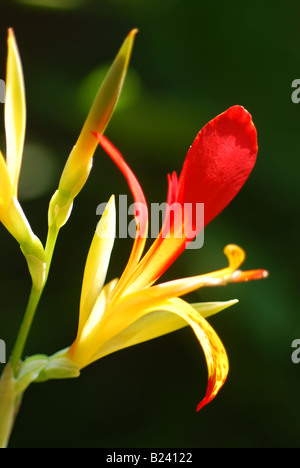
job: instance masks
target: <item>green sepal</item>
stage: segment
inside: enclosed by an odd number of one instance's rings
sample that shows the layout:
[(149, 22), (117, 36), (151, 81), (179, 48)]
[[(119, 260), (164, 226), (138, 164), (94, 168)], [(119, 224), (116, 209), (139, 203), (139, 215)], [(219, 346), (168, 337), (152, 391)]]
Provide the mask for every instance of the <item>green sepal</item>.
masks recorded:
[(39, 383), (54, 379), (64, 379), (75, 378), (79, 377), (80, 373), (80, 369), (68, 358), (65, 355), (66, 349), (59, 352), (48, 358), (48, 361), (46, 365), (42, 370), (35, 382)]
[(23, 393), (31, 383), (39, 383), (54, 379), (65, 379), (78, 377), (80, 374), (79, 368), (71, 361), (63, 355), (62, 351), (50, 357), (43, 355), (35, 355), (26, 359), (21, 366), (16, 379), (15, 388), (16, 395), (17, 394)]
[(24, 392), (32, 382), (36, 381), (36, 380), (43, 369), (44, 369), (48, 362), (48, 357), (44, 355), (36, 355), (26, 359), (21, 366), (17, 378), (16, 377), (15, 389), (16, 395)]

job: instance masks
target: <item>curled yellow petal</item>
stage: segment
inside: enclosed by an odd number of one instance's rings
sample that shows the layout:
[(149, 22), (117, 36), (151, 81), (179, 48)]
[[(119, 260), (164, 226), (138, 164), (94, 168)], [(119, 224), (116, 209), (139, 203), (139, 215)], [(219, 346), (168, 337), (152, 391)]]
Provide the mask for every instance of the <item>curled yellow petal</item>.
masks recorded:
[[(182, 328), (187, 325), (191, 326), (204, 352), (207, 364), (208, 372), (208, 382), (206, 394), (204, 398), (199, 404), (197, 409), (199, 410), (213, 399), (225, 382), (228, 374), (229, 366), (227, 355), (224, 347), (219, 337), (209, 324), (192, 306), (181, 299), (173, 298), (144, 310), (140, 309), (128, 311), (127, 318), (128, 328), (119, 329), (119, 332), (115, 329), (116, 335), (112, 334), (110, 339), (103, 343), (103, 332), (106, 328), (102, 321), (102, 327), (98, 329), (98, 349), (95, 345), (95, 336), (93, 337), (94, 353), (84, 365), (87, 365), (106, 355), (124, 348), (146, 341)], [(125, 323), (120, 317), (123, 327)], [(173, 314), (176, 316), (172, 319), (170, 315)], [(82, 358), (82, 352), (77, 355)], [(131, 325), (128, 324), (132, 321)]]
[(14, 196), (17, 196), (19, 178), (22, 161), (23, 150), (25, 137), (26, 121), (26, 106), (24, 80), (21, 61), (17, 45), (13, 30), (9, 28), (8, 35), (8, 50), (7, 67), (6, 86), (5, 109), (5, 118), (6, 146), (7, 150), (6, 155), (7, 166), (12, 185)]
[[(128, 327), (102, 345), (101, 347), (92, 358), (93, 362), (107, 355), (118, 351), (165, 335), (181, 329), (189, 325), (183, 318), (173, 313), (163, 310), (157, 310), (148, 312)], [(220, 312), (230, 307), (238, 302), (238, 299), (224, 302), (205, 302), (190, 305), (205, 319)]]
[(198, 411), (213, 400), (225, 382), (227, 378), (229, 367), (228, 359), (226, 351), (220, 339), (214, 330), (204, 318), (193, 309), (193, 307), (181, 299), (175, 298), (176, 299), (171, 299), (164, 304), (164, 309), (177, 315), (186, 321), (192, 328), (204, 352), (207, 364), (208, 374), (208, 383), (206, 393), (204, 399), (198, 404), (197, 409)]

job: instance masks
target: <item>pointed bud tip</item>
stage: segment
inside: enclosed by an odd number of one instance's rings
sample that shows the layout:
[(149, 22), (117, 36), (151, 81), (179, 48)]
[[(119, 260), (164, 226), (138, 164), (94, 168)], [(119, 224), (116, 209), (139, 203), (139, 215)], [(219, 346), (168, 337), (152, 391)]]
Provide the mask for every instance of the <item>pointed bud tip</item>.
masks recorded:
[(120, 50), (120, 53), (125, 55), (124, 56), (129, 60), (130, 55), (131, 55), (136, 36), (139, 31), (137, 28), (135, 28), (131, 30), (126, 37)]
[(129, 32), (128, 36), (132, 37), (131, 36), (135, 37), (139, 32), (139, 29), (138, 28), (134, 28)]
[(9, 28), (8, 31), (7, 36), (7, 40), (8, 42), (13, 41), (11, 42), (16, 42), (16, 40), (14, 30), (13, 28)]

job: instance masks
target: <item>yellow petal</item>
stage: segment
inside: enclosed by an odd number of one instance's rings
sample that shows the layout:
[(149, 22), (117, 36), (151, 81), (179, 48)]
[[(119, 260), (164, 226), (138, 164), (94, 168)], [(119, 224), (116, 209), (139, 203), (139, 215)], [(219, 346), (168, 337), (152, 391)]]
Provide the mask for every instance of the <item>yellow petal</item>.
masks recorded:
[(197, 408), (198, 411), (215, 397), (225, 382), (229, 371), (229, 365), (226, 351), (220, 339), (214, 330), (205, 319), (196, 312), (191, 305), (180, 299), (176, 298), (168, 301), (165, 307), (165, 309), (178, 315), (184, 319), (192, 328), (204, 352), (206, 359), (208, 371), (208, 383), (205, 397), (199, 404)]
[(2, 222), (1, 209), (1, 205), (7, 205), (12, 197), (12, 187), (10, 177), (7, 168), (5, 160), (1, 152), (0, 150), (0, 211), (0, 218)]
[[(230, 281), (231, 277), (235, 278), (235, 270), (240, 264), (244, 257), (244, 251), (235, 245), (230, 245), (225, 248), (225, 252), (229, 260), (229, 267), (210, 274), (198, 276), (193, 278), (187, 278), (153, 286), (150, 288), (126, 295), (116, 300), (113, 294), (110, 305), (109, 310), (102, 319), (101, 327), (101, 344), (99, 340), (99, 346), (108, 341), (129, 327), (143, 316), (154, 310), (162, 310), (161, 304), (167, 301), (185, 294), (204, 286), (213, 286), (223, 284)], [(215, 313), (225, 307), (232, 305), (235, 301), (226, 304), (220, 304), (210, 305), (207, 315)]]
[(157, 311), (148, 313), (139, 319), (130, 326), (111, 339), (102, 346), (91, 359), (91, 362), (95, 361), (107, 355), (128, 347), (136, 345), (162, 336), (174, 332), (189, 325), (181, 318), (171, 313), (163, 311)]
[[(189, 325), (180, 317), (172, 313), (163, 311), (149, 312), (103, 345), (93, 358), (93, 361), (97, 360), (107, 355), (128, 347), (136, 345), (162, 336), (174, 332)], [(204, 318), (212, 316), (237, 303), (238, 299), (225, 302), (205, 302), (190, 305)]]
[[(142, 317), (155, 310), (162, 310), (162, 304), (165, 304), (169, 299), (176, 298), (176, 295), (180, 293), (175, 287), (177, 283), (181, 284), (183, 282), (184, 287), (189, 287), (189, 279), (184, 280), (180, 280), (160, 285), (131, 294), (115, 301), (113, 293), (109, 306), (102, 318), (101, 323), (101, 332), (98, 339), (98, 349), (101, 355), (100, 350), (103, 344), (107, 342), (126, 330)], [(231, 301), (227, 303), (210, 303), (206, 308), (206, 314), (208, 316), (234, 304), (237, 301)], [(197, 277), (195, 284), (199, 287), (199, 281)], [(203, 313), (205, 306), (202, 306)], [(159, 336), (159, 330), (156, 335)], [(120, 349), (124, 346), (120, 345)]]
[(117, 291), (115, 291), (114, 297), (123, 295), (121, 294), (126, 288), (126, 282), (131, 276), (132, 271), (135, 269), (143, 253), (147, 238), (148, 228), (148, 208), (144, 193), (135, 175), (130, 168), (119, 151), (117, 149), (104, 135), (95, 134), (100, 144), (107, 153), (122, 172), (126, 179), (134, 199), (135, 205), (134, 214), (137, 227), (134, 244), (127, 264), (118, 284)]
[(14, 196), (17, 196), (18, 184), (22, 160), (25, 135), (26, 121), (26, 109), (24, 79), (21, 61), (18, 49), (13, 30), (9, 28), (8, 37), (8, 50), (7, 67), (6, 86), (5, 109), (6, 148), (7, 148), (6, 158), (8, 170), (11, 180)]
[(116, 223), (115, 197), (113, 195), (109, 201), (98, 225), (88, 254), (84, 275), (82, 289), (80, 309), (80, 316), (79, 329), (81, 330), (84, 324), (87, 320), (95, 304), (101, 290), (104, 284), (115, 239)]
[[(153, 301), (154, 300), (165, 300), (172, 297), (179, 297), (187, 294), (201, 288), (206, 287), (223, 286), (233, 282), (238, 282), (262, 279), (267, 277), (269, 273), (265, 270), (261, 270), (241, 271), (239, 268), (245, 259), (245, 251), (240, 247), (233, 244), (229, 244), (224, 249), (224, 253), (228, 260), (229, 266), (214, 272), (197, 276), (185, 278), (164, 283), (153, 286), (150, 288)], [(149, 299), (142, 293), (138, 291), (134, 293), (136, 289), (136, 282), (133, 283), (129, 285), (127, 289), (127, 294), (132, 296), (137, 295), (144, 296), (145, 301)], [(141, 271), (141, 276), (144, 274)]]
[(154, 242), (142, 259), (130, 278), (131, 285), (129, 289), (131, 292), (139, 290), (150, 286), (158, 280), (171, 264), (172, 264), (180, 249), (183, 250), (186, 243), (186, 240), (183, 244), (183, 234), (178, 234), (183, 228), (182, 224), (178, 229), (175, 234), (170, 234), (170, 237), (162, 238), (162, 230), (159, 237)]
[(113, 280), (102, 289), (90, 314), (86, 319), (85, 323), (83, 320), (83, 316), (80, 317), (80, 327), (79, 327), (76, 339), (68, 351), (68, 356), (80, 369), (87, 366), (91, 362), (91, 358), (99, 348), (103, 342), (103, 317), (107, 311), (112, 291), (115, 287), (117, 280)]
[[(216, 333), (206, 320), (190, 305), (181, 299), (174, 298), (152, 307), (151, 310), (128, 310), (127, 317), (128, 322), (132, 320), (132, 325), (122, 331), (100, 347), (86, 364), (86, 365), (108, 354), (127, 347), (156, 337), (183, 327), (185, 323), (191, 326), (204, 352), (206, 359), (208, 371), (208, 384), (205, 398), (198, 404), (198, 411), (215, 397), (227, 378), (229, 367), (227, 355), (224, 346)], [(162, 315), (162, 310), (174, 314), (176, 318), (173, 321), (168, 314)]]

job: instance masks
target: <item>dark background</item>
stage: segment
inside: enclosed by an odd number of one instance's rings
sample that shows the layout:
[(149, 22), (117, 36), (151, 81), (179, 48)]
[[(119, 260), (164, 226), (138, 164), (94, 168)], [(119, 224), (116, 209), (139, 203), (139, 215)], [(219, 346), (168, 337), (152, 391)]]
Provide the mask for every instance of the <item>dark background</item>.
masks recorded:
[[(260, 152), (255, 169), (239, 195), (225, 211), (206, 228), (204, 247), (198, 251), (186, 251), (167, 273), (166, 278), (177, 278), (211, 271), (227, 264), (221, 249), (228, 243), (238, 243), (248, 252), (244, 268), (267, 268), (271, 276), (264, 281), (205, 290), (194, 294), (189, 300), (225, 300), (239, 298), (239, 304), (210, 320), (227, 349), (231, 367), (228, 381), (216, 399), (198, 414), (195, 407), (205, 394), (207, 375), (203, 353), (191, 330), (187, 329), (107, 357), (84, 370), (80, 379), (34, 385), (26, 393), (11, 441), (11, 447), (172, 447), (299, 447), (300, 367), (291, 362), (292, 341), (300, 337), (298, 260), (299, 256), (299, 208), (300, 106), (292, 103), (292, 81), (300, 77), (299, 3), (288, 1), (254, 0), (250, 2), (182, 0), (22, 0), (1, 1), (0, 12), (0, 78), (5, 79), (6, 31), (9, 26), (14, 28), (22, 58), (26, 83), (28, 122), (21, 187), (22, 204), (36, 234), (44, 241), (47, 233), (47, 208), (67, 157), (77, 137), (105, 69), (112, 61), (125, 36), (134, 27), (139, 28), (124, 94), (106, 133), (121, 150), (140, 180), (149, 203), (166, 201), (166, 174), (173, 170), (180, 171), (187, 150), (202, 126), (215, 116), (235, 104), (243, 105), (251, 112), (258, 131)], [(76, 201), (71, 219), (60, 235), (49, 280), (26, 349), (26, 354), (51, 353), (70, 345), (76, 333), (81, 283), (85, 260), (97, 221), (96, 208), (113, 194), (128, 193), (126, 183), (106, 155), (99, 148), (95, 157), (94, 169), (86, 186)], [(6, 341), (8, 355), (12, 348), (29, 293), (30, 285), (25, 263), (14, 240), (0, 228), (0, 251), (0, 338)], [(131, 247), (131, 240), (117, 240), (108, 279), (121, 274)], [(5, 141), (2, 129), (1, 148), (5, 152)]]

